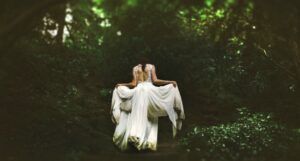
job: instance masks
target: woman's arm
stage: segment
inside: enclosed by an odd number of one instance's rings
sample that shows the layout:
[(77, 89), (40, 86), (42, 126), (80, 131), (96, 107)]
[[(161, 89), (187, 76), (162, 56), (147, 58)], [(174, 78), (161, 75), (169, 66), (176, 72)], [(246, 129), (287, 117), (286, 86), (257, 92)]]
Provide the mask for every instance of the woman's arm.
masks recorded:
[(152, 67), (152, 71), (151, 69), (152, 73), (151, 71), (152, 76), (152, 80), (154, 84), (158, 85), (173, 84), (174, 87), (178, 86), (177, 85), (176, 81), (166, 80), (162, 80), (157, 78), (155, 66), (153, 64)]
[(116, 86), (116, 89), (119, 85), (120, 86), (135, 87), (137, 84), (136, 74), (134, 68), (133, 69), (133, 73), (132, 71), (133, 77), (133, 78), (131, 82), (129, 83), (120, 83), (116, 84), (115, 88)]
[(121, 86), (134, 87), (136, 86), (136, 83), (134, 79), (133, 78), (132, 82), (128, 83), (120, 83), (116, 84), (116, 87)]

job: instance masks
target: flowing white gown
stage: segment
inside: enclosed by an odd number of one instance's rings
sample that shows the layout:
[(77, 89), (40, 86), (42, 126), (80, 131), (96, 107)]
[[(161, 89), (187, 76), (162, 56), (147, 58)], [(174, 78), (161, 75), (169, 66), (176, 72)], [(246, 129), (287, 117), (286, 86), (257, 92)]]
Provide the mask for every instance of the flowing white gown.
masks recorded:
[[(148, 77), (147, 81), (139, 82), (135, 88), (131, 89), (125, 86), (119, 86), (113, 90), (111, 109), (112, 117), (112, 121), (117, 125), (113, 137), (113, 141), (121, 150), (125, 150), (129, 148), (128, 144), (131, 143), (139, 150), (145, 149), (156, 150), (157, 148), (158, 121), (158, 117), (168, 116), (172, 124), (173, 130), (173, 137), (175, 137), (177, 130), (180, 130), (182, 125), (182, 121), (185, 117), (181, 96), (177, 85), (175, 88), (172, 84), (161, 86), (155, 86), (152, 84), (151, 71), (154, 66), (149, 64), (146, 68), (149, 67)], [(133, 74), (135, 74), (138, 66), (133, 67)]]

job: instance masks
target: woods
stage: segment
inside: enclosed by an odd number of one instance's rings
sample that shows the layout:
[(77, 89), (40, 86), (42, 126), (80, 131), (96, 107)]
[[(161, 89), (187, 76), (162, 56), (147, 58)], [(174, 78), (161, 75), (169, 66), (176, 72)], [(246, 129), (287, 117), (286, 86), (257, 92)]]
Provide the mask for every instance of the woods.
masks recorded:
[[(119, 160), (118, 156), (122, 156), (111, 143), (113, 128), (109, 115), (111, 97), (111, 93), (116, 83), (130, 81), (132, 67), (138, 63), (138, 57), (142, 55), (149, 57), (156, 66), (158, 77), (163, 79), (176, 80), (181, 91), (187, 119), (183, 124), (183, 130), (178, 138), (169, 142), (166, 137), (171, 135), (168, 125), (161, 125), (162, 132), (158, 134), (161, 140), (167, 143), (174, 142), (182, 155), (187, 160), (282, 160), (297, 160), (300, 156), (296, 153), (300, 148), (299, 142), (300, 86), (299, 19), (299, 1), (274, 0), (270, 1), (250, 0), (77, 0), (3, 0), (0, 6), (0, 95), (1, 111), (0, 156), (1, 160), (112, 160), (111, 155), (115, 155), (115, 160)], [(238, 136), (244, 139), (236, 141), (226, 140), (225, 136), (234, 139)], [(249, 115), (240, 114), (241, 107)], [(275, 153), (282, 154), (279, 158), (272, 157)], [(175, 159), (173, 152), (167, 151)], [(262, 130), (254, 129), (259, 125)], [(249, 132), (249, 137), (243, 136)], [(207, 141), (215, 139), (214, 143)], [(223, 144), (229, 149), (222, 148)]]

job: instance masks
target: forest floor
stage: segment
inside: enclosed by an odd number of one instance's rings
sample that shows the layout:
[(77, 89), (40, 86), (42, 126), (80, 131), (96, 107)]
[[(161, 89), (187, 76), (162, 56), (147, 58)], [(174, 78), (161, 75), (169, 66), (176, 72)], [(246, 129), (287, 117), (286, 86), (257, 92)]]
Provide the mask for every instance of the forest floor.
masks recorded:
[[(118, 148), (113, 145), (112, 138), (114, 129), (114, 125), (111, 121), (109, 112), (110, 108), (110, 101), (98, 100), (91, 104), (99, 106), (92, 109), (78, 121), (78, 125), (73, 125), (69, 127), (61, 127), (57, 124), (63, 124), (64, 119), (58, 117), (54, 124), (50, 121), (42, 122), (31, 115), (35, 114), (28, 108), (23, 108), (23, 111), (16, 111), (7, 109), (1, 111), (3, 121), (1, 127), (0, 137), (5, 139), (0, 139), (0, 161), (94, 161), (139, 160), (145, 161), (150, 160), (163, 160), (184, 161), (189, 160), (188, 156), (188, 152), (179, 145), (179, 140), (180, 136), (185, 134), (186, 131), (196, 123), (211, 124), (214, 118), (206, 114), (215, 111), (200, 112), (196, 110), (199, 115), (190, 115), (194, 112), (188, 111), (191, 109), (198, 109), (194, 103), (185, 103), (186, 113), (186, 119), (183, 123), (183, 129), (179, 132), (178, 137), (172, 138), (172, 127), (170, 122), (167, 117), (160, 118), (159, 122), (158, 145), (157, 151), (141, 151), (133, 150), (126, 152), (121, 152)], [(63, 130), (70, 130), (70, 133), (65, 134)], [(84, 127), (92, 125), (90, 129)], [(47, 113), (46, 111), (38, 113)], [(216, 112), (214, 116), (218, 117)], [(43, 118), (42, 115), (37, 118)], [(16, 106), (20, 104), (16, 103)]]
[[(8, 101), (11, 108), (2, 108), (0, 112), (0, 118), (4, 121), (0, 121), (0, 151), (0, 161), (115, 161), (119, 160), (126, 161), (149, 161), (147, 160), (165, 161), (169, 160), (176, 161), (195, 161), (187, 150), (182, 148), (179, 143), (179, 138), (187, 133), (187, 131), (195, 125), (208, 126), (215, 125), (221, 122), (224, 123), (232, 119), (234, 107), (224, 105), (216, 104), (212, 101), (194, 100), (188, 100), (183, 97), (185, 110), (186, 119), (183, 123), (183, 129), (178, 133), (178, 137), (173, 138), (171, 124), (167, 117), (159, 118), (158, 146), (157, 151), (139, 151), (133, 150), (126, 152), (122, 152), (113, 144), (112, 139), (115, 126), (111, 121), (110, 114), (110, 99), (103, 100), (98, 97), (84, 96), (88, 103), (85, 104), (86, 110), (82, 110), (76, 117), (64, 118), (64, 115), (57, 115), (57, 113), (50, 113), (54, 110), (46, 107), (40, 107), (31, 103), (18, 102)], [(47, 118), (54, 118), (49, 120)]]

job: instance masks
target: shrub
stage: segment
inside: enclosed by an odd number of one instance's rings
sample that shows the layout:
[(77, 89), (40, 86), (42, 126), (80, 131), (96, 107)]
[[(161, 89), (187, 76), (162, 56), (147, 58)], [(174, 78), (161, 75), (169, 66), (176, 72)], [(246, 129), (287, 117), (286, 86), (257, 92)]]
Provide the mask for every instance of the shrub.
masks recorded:
[(195, 126), (188, 132), (186, 136), (181, 139), (181, 143), (192, 155), (203, 159), (216, 160), (231, 160), (229, 161), (238, 160), (238, 161), (245, 160), (268, 160), (271, 158), (282, 158), (283, 161), (284, 154), (288, 152), (291, 143), (299, 143), (299, 135), (297, 135), (283, 126), (273, 121), (270, 114), (252, 113), (246, 108), (238, 108), (239, 116), (240, 116), (238, 120), (232, 123), (216, 125), (217, 126), (205, 127)]

